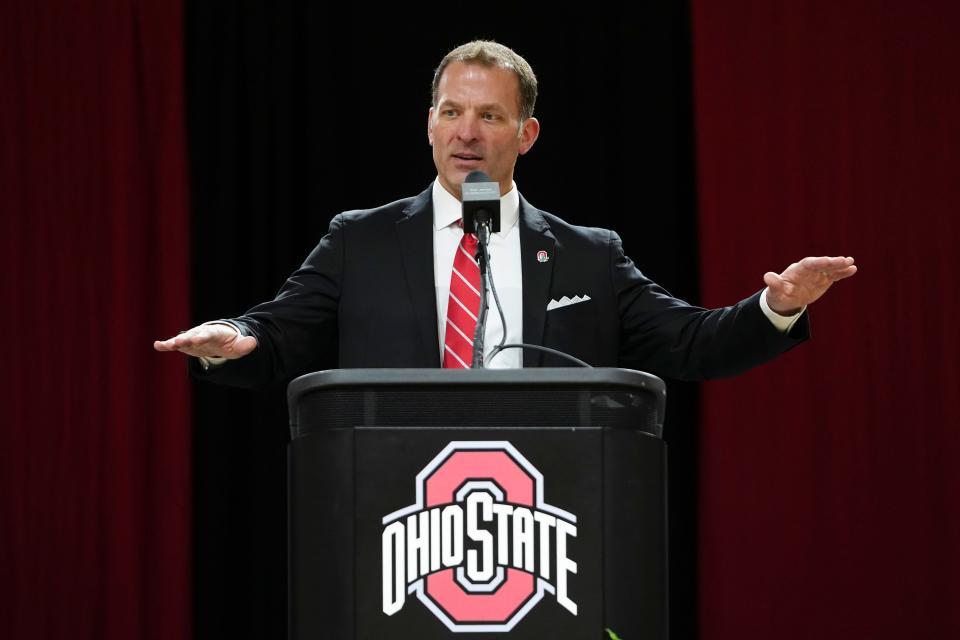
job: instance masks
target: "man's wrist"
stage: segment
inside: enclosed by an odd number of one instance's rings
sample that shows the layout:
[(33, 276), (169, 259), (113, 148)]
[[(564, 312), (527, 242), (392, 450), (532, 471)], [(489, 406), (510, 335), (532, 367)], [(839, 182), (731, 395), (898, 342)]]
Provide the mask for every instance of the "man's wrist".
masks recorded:
[(789, 332), (806, 309), (806, 305), (797, 312), (790, 315), (782, 315), (773, 310), (769, 305), (767, 299), (767, 295), (769, 291), (769, 286), (761, 293), (760, 300), (760, 307), (764, 314), (768, 319), (780, 332), (785, 334)]

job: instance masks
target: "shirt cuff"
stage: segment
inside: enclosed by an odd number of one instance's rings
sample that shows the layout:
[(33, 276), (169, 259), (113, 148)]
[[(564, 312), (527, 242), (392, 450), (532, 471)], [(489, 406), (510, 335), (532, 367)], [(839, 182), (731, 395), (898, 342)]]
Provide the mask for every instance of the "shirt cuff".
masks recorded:
[(785, 334), (789, 332), (806, 309), (806, 305), (802, 307), (798, 313), (790, 316), (784, 316), (777, 313), (770, 308), (767, 302), (767, 294), (769, 289), (767, 286), (761, 294), (760, 301), (761, 310), (770, 321), (780, 332)]

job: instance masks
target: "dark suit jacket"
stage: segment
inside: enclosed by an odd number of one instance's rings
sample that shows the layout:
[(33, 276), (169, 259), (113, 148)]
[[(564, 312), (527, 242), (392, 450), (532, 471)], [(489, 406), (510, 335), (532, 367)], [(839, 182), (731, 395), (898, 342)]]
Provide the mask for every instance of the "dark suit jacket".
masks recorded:
[[(318, 368), (319, 355), (337, 352), (337, 367), (440, 367), (433, 259), (433, 222), (431, 188), (419, 195), (370, 210), (345, 212), (334, 218), (326, 235), (272, 301), (257, 306), (233, 321), (260, 344), (251, 355), (200, 375), (217, 382), (252, 387), (278, 383)], [(770, 359), (808, 337), (806, 313), (787, 336), (776, 330), (759, 308), (759, 293), (730, 307), (707, 311), (677, 299), (644, 276), (624, 254), (619, 237), (612, 231), (574, 226), (521, 200), (519, 223), (522, 269), (524, 342), (547, 346), (575, 356), (595, 366), (627, 367), (677, 379), (701, 379), (736, 374)], [(524, 366), (568, 366), (565, 360), (533, 351), (524, 352)], [(591, 300), (547, 311), (549, 300), (586, 294)], [(538, 251), (547, 251), (548, 261), (538, 261)]]

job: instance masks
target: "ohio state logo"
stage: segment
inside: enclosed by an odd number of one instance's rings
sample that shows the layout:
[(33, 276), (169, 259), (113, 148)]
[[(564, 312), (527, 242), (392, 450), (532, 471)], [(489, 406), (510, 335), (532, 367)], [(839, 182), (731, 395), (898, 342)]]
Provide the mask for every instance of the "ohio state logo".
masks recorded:
[(568, 576), (577, 573), (577, 563), (567, 557), (568, 538), (577, 536), (576, 516), (544, 502), (543, 475), (507, 441), (454, 441), (442, 450), (416, 477), (416, 503), (383, 517), (382, 548), (383, 612), (390, 616), (401, 610), (408, 594), (413, 594), (453, 632), (501, 632), (510, 631), (547, 593), (554, 594), (559, 604), (577, 616), (577, 604), (568, 597)]

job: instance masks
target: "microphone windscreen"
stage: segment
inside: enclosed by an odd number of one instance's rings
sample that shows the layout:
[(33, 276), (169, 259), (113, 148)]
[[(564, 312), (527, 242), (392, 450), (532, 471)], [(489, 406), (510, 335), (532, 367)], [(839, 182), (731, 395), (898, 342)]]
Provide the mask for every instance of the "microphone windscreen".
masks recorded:
[(465, 182), (469, 183), (488, 182), (492, 182), (491, 178), (484, 172), (479, 170), (475, 170), (466, 175)]
[(485, 172), (477, 170), (471, 172), (465, 177), (465, 181), (461, 187), (462, 216), (465, 233), (476, 233), (477, 216), (482, 221), (489, 221), (490, 225), (489, 230), (497, 233), (500, 229), (500, 185), (492, 180)]

